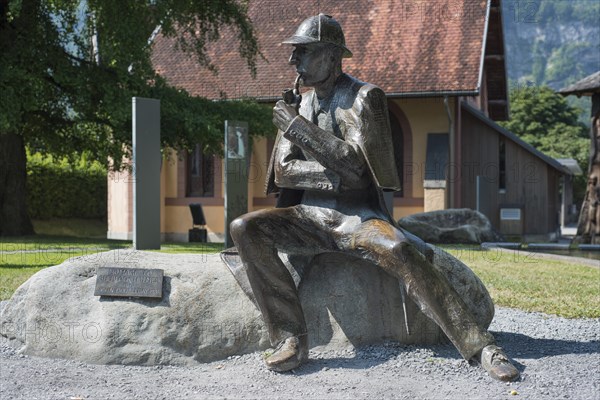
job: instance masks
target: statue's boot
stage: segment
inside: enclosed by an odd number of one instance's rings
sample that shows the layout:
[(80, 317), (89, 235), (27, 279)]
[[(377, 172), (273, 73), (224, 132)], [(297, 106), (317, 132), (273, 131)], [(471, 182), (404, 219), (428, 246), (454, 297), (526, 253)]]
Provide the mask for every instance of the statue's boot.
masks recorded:
[(265, 363), (268, 369), (277, 372), (285, 372), (299, 367), (302, 363), (308, 359), (308, 348), (306, 335), (290, 337), (281, 342), (273, 354), (267, 358), (266, 357)]
[(518, 379), (520, 375), (517, 369), (510, 361), (505, 353), (500, 347), (493, 345), (489, 345), (484, 347), (481, 353), (480, 359), (482, 367), (485, 369), (492, 378), (502, 381), (507, 382), (513, 381)]

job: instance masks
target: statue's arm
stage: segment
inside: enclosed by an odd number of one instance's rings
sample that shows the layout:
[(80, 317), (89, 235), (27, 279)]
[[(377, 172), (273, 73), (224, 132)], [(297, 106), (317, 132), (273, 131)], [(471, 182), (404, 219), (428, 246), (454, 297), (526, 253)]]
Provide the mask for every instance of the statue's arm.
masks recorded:
[(307, 120), (302, 116), (297, 116), (292, 121), (288, 128), (282, 135), (291, 142), (314, 157), (317, 162), (327, 170), (334, 171), (340, 178), (345, 188), (365, 188), (368, 184), (369, 180), (365, 178), (366, 167), (366, 163), (363, 156), (357, 145), (338, 138), (331, 133), (324, 130)]
[(281, 137), (279, 141), (275, 156), (275, 183), (278, 187), (291, 189), (339, 192), (340, 182), (341, 180), (338, 174), (322, 165), (316, 161), (309, 161), (305, 160), (300, 149), (284, 137)]
[[(366, 160), (359, 144), (372, 140), (376, 141), (384, 130), (389, 130), (389, 118), (387, 110), (387, 100), (383, 91), (376, 87), (369, 85), (362, 88), (357, 95), (354, 105), (346, 114), (347, 120), (342, 121), (346, 124), (345, 140), (340, 139), (328, 132), (321, 129), (301, 116), (295, 117), (283, 135), (294, 144), (313, 156), (320, 164), (339, 175), (344, 188), (359, 189), (365, 188), (370, 182)], [(393, 151), (389, 147), (382, 150), (382, 152)]]

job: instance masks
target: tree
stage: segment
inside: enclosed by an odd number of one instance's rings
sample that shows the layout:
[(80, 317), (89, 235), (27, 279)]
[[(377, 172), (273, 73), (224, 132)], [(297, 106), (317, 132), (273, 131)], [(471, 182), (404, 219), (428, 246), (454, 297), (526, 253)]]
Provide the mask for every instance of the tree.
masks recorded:
[[(586, 126), (577, 120), (581, 111), (569, 105), (564, 97), (556, 93), (546, 85), (541, 87), (521, 87), (511, 90), (510, 97), (511, 120), (499, 123), (507, 129), (515, 133), (535, 148), (552, 157), (559, 158), (574, 158), (585, 172), (588, 167), (589, 141), (588, 130)], [(586, 187), (586, 179), (582, 176), (577, 176), (574, 183), (574, 197), (577, 202), (582, 201)]]
[(588, 171), (587, 189), (579, 217), (577, 233), (577, 240), (584, 243), (600, 244), (600, 93), (594, 93), (592, 99), (592, 117), (590, 133), (591, 144), (590, 149), (590, 163)]
[(189, 96), (186, 92), (169, 86), (153, 69), (150, 60), (149, 38), (158, 25), (163, 35), (177, 37), (181, 49), (194, 53), (202, 66), (214, 71), (206, 51), (206, 44), (219, 38), (221, 29), (235, 29), (240, 42), (239, 52), (247, 61), (249, 67), (253, 72), (259, 47), (248, 15), (246, 1), (224, 0), (187, 1), (181, 0), (0, 0), (0, 128), (0, 236), (31, 234), (33, 230), (27, 213), (25, 192), (26, 168), (25, 146), (59, 155), (70, 155), (85, 149), (104, 162), (109, 157), (116, 161), (115, 168), (131, 147), (131, 96), (140, 96), (161, 99), (161, 144), (175, 148), (188, 148), (201, 141), (207, 152), (221, 152), (223, 122), (224, 118), (248, 120), (252, 134), (271, 132), (269, 109), (248, 101), (215, 102)]

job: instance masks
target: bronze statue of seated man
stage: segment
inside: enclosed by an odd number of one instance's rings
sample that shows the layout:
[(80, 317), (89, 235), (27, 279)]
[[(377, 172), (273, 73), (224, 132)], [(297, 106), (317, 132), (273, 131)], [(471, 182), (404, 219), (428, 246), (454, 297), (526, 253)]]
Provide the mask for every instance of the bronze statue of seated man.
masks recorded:
[(277, 208), (249, 213), (232, 222), (230, 232), (236, 246), (253, 293), (268, 329), (271, 341), (276, 350), (266, 361), (267, 368), (277, 371), (286, 371), (297, 367), (308, 358), (307, 329), (297, 290), (292, 277), (279, 256), (278, 251), (301, 256), (312, 256), (326, 252), (345, 252), (369, 261), (401, 280), (407, 293), (427, 316), (438, 324), (464, 358), (478, 360), (493, 378), (507, 381), (518, 379), (519, 373), (499, 347), (495, 346), (492, 335), (479, 326), (463, 301), (444, 276), (433, 267), (429, 248), (398, 228), (383, 202), (383, 191), (399, 190), (400, 182), (396, 169), (385, 94), (376, 86), (362, 82), (342, 72), (342, 58), (353, 55), (345, 46), (344, 34), (338, 22), (330, 16), (320, 14), (303, 21), (294, 36), (283, 42), (294, 45), (289, 64), (295, 67), (303, 86), (312, 87), (297, 105), (279, 101), (274, 108), (273, 121), (279, 130), (267, 177), (267, 193), (279, 192)]

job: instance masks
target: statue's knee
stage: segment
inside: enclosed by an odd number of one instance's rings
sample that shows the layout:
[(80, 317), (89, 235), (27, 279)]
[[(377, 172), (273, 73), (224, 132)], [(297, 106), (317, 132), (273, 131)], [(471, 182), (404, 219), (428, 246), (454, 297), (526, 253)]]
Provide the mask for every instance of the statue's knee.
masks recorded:
[(230, 233), (232, 237), (234, 239), (242, 237), (246, 234), (247, 234), (248, 228), (249, 225), (247, 220), (242, 216), (237, 218), (230, 223)]
[(405, 241), (396, 241), (390, 246), (391, 250), (392, 253), (398, 257), (406, 257), (407, 254), (410, 253), (410, 247), (413, 247), (409, 242)]
[(394, 243), (392, 247), (392, 251), (395, 257), (399, 259), (403, 262), (417, 261), (417, 259), (422, 259), (427, 258), (426, 255), (421, 253), (414, 245), (407, 241), (399, 241)]
[(263, 234), (261, 226), (263, 220), (258, 213), (250, 213), (241, 216), (237, 218), (230, 223), (230, 233), (235, 242), (237, 238), (250, 237), (255, 238)]
[(434, 258), (435, 254), (433, 250), (428, 246), (421, 247), (414, 244), (407, 240), (396, 241), (391, 247), (394, 256), (404, 261), (409, 261), (411, 260), (416, 261), (417, 259), (421, 260), (425, 260), (430, 263), (434, 263)]

